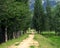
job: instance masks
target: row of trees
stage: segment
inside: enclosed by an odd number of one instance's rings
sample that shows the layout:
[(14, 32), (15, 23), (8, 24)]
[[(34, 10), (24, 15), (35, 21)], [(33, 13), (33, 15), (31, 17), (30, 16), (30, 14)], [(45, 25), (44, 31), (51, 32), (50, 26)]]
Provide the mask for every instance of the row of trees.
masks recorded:
[(42, 0), (35, 0), (34, 13), (33, 19), (32, 20), (33, 28), (37, 30), (35, 31), (38, 31), (38, 34), (40, 32), (41, 33), (43, 31), (55, 31), (57, 35), (57, 32), (59, 35), (60, 31), (60, 2), (57, 3), (56, 6), (53, 7), (52, 8), (50, 3), (49, 0), (46, 0), (47, 4), (46, 5), (46, 9), (44, 8), (42, 4)]
[(0, 42), (2, 42), (6, 41), (7, 43), (7, 40), (11, 39), (15, 38), (14, 39), (25, 33), (25, 32), (28, 28), (30, 26), (30, 22), (31, 20), (29, 8), (28, 4), (28, 0), (0, 0)]

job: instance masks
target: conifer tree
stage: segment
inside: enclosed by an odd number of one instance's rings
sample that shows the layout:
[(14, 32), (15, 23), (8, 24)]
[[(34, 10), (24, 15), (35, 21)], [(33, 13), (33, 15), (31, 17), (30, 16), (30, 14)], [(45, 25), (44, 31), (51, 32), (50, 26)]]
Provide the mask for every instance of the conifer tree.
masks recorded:
[(43, 30), (44, 18), (44, 12), (42, 4), (42, 0), (35, 0), (34, 12), (33, 21), (33, 28), (34, 28), (39, 32), (41, 32)]

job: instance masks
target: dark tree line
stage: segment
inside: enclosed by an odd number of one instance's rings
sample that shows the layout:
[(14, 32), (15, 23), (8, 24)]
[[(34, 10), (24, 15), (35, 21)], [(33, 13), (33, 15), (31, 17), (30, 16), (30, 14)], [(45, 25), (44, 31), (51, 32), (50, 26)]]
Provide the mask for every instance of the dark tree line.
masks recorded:
[(57, 3), (55, 7), (51, 7), (51, 5), (49, 1), (50, 0), (46, 0), (47, 4), (46, 5), (46, 9), (44, 8), (42, 4), (42, 0), (35, 0), (34, 13), (34, 15), (32, 21), (33, 28), (37, 30), (35, 31), (38, 31), (38, 34), (40, 32), (41, 33), (43, 31), (55, 31), (57, 33), (55, 34), (60, 34), (60, 2)]
[(29, 28), (30, 24), (30, 20), (31, 20), (29, 8), (28, 4), (28, 0), (23, 1), (25, 0), (0, 0), (0, 43), (6, 41), (7, 43), (7, 40), (13, 39), (14, 37), (14, 39), (27, 32), (25, 31)]
[[(34, 6), (34, 15), (32, 20), (33, 20), (33, 23), (32, 23), (34, 28), (35, 29), (39, 32), (39, 31), (42, 31), (43, 28), (42, 28), (43, 26), (42, 25), (44, 24), (44, 19), (43, 19), (44, 18), (44, 12), (43, 11), (45, 11), (43, 10), (43, 6), (42, 6), (42, 0), (35, 0), (35, 6)], [(41, 17), (41, 16), (43, 16)], [(43, 17), (43, 18), (42, 17)]]

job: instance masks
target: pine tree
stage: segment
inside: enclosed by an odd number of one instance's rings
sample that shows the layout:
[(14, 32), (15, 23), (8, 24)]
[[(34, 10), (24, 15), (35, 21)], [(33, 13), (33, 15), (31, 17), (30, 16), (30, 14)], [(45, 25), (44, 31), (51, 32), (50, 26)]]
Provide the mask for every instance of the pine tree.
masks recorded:
[(52, 16), (51, 12), (52, 14), (51, 10), (51, 6), (49, 0), (45, 0), (47, 1), (46, 12), (46, 23), (45, 27), (46, 25), (46, 30), (51, 31), (52, 27)]
[(56, 34), (59, 34), (60, 36), (60, 2), (59, 2), (56, 7), (55, 14), (55, 18), (54, 16), (55, 20), (55, 24), (54, 22), (55, 26), (55, 30)]
[(33, 21), (33, 28), (34, 28), (39, 32), (40, 30), (40, 33), (43, 29), (43, 25), (44, 27), (43, 23), (44, 25), (44, 18), (43, 20), (44, 17), (44, 13), (42, 4), (42, 0), (35, 0), (34, 12)]
[[(1, 5), (0, 10), (0, 27), (2, 31), (1, 30), (1, 34), (3, 32), (4, 35), (3, 35), (5, 38), (6, 43), (7, 41), (7, 40), (11, 38), (15, 38), (19, 36), (18, 34), (22, 35), (21, 34), (21, 30), (22, 31), (26, 31), (29, 26), (30, 19), (29, 21), (30, 17), (30, 14), (29, 7), (27, 3), (28, 3), (28, 0), (25, 1), (27, 2), (22, 2), (14, 0), (1, 0), (0, 7)], [(22, 32), (22, 33), (23, 33), (24, 32)], [(2, 40), (3, 40), (3, 39), (2, 38)]]

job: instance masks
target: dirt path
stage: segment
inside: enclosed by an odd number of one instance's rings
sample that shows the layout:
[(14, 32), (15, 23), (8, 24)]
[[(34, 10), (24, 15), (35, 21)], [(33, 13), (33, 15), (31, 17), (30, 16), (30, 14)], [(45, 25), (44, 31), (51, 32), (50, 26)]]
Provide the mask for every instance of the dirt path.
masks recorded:
[(35, 48), (38, 48), (39, 45), (38, 42), (33, 39), (34, 37), (34, 35), (30, 34), (32, 35), (28, 35), (30, 36), (21, 42), (22, 43), (17, 42), (15, 42), (20, 44), (16, 46), (17, 45), (13, 45), (10, 47), (8, 48), (30, 48), (30, 46), (35, 46)]

